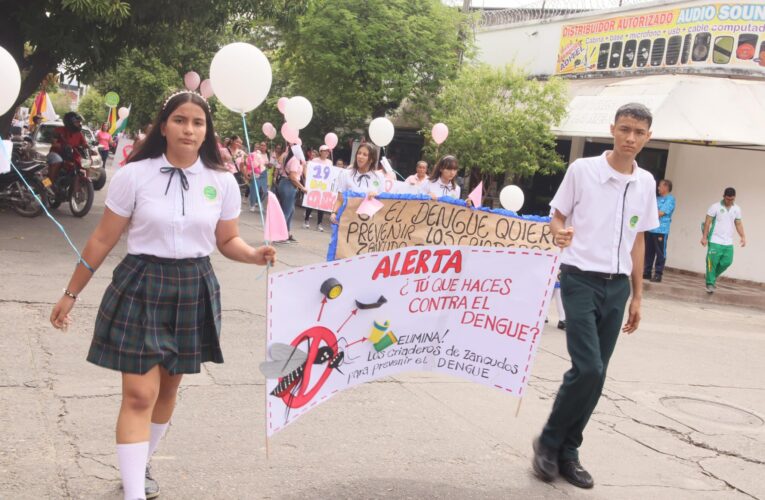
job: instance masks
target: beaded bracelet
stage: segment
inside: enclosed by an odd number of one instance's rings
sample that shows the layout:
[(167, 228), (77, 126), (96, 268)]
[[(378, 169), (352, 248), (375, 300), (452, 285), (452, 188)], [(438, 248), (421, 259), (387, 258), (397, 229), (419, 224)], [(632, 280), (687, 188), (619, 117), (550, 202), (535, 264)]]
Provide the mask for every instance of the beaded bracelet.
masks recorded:
[(76, 301), (77, 299), (78, 301), (78, 295), (74, 294), (74, 293), (67, 289), (63, 289), (63, 294), (71, 298)]

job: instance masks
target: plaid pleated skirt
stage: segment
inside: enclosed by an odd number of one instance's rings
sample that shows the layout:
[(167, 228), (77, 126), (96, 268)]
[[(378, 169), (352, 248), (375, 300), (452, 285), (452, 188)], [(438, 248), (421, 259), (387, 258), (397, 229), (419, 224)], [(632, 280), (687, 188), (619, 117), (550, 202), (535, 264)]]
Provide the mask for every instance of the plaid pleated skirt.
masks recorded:
[(199, 373), (203, 362), (223, 363), (223, 357), (220, 347), (221, 313), (219, 286), (208, 257), (185, 259), (170, 259), (141, 255), (127, 255), (114, 271), (112, 281), (104, 295), (97, 315), (94, 334), (87, 360), (97, 365), (127, 373), (143, 374), (159, 363), (171, 374)]

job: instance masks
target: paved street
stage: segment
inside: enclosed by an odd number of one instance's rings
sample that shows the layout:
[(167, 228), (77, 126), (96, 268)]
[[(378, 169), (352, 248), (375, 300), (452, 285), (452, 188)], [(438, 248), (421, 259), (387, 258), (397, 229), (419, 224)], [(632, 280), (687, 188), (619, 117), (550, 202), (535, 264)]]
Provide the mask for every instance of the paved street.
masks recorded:
[[(595, 477), (595, 490), (581, 491), (561, 480), (545, 485), (530, 474), (531, 440), (540, 431), (568, 361), (563, 333), (552, 326), (545, 328), (530, 387), (516, 417), (519, 401), (498, 391), (440, 375), (412, 374), (383, 380), (340, 393), (280, 433), (271, 442), (267, 459), (264, 423), (264, 380), (255, 367), (264, 357), (265, 280), (259, 269), (212, 256), (223, 293), (223, 365), (206, 364), (201, 374), (185, 377), (171, 429), (152, 462), (165, 499), (230, 498), (254, 499), (351, 498), (595, 498), (714, 499), (765, 498), (765, 380), (762, 360), (765, 355), (765, 313), (755, 310), (645, 298), (643, 323), (637, 334), (622, 337), (612, 359), (605, 393), (586, 432), (581, 461)], [(64, 238), (47, 218), (24, 219), (8, 211), (0, 213), (0, 257), (4, 265), (0, 288), (0, 498), (29, 499), (56, 498), (121, 499), (113, 431), (120, 400), (120, 375), (85, 362), (96, 310), (113, 268), (126, 252), (121, 240), (75, 306), (75, 324), (66, 334), (54, 330), (46, 320), (76, 261)], [(297, 229), (298, 245), (279, 245), (280, 270), (323, 260), (329, 234)], [(103, 212), (104, 191), (99, 192), (92, 213), (76, 220), (63, 205), (56, 213), (81, 248)], [(242, 236), (257, 243), (262, 233), (257, 214), (242, 213)], [(552, 307), (550, 326), (558, 322)]]

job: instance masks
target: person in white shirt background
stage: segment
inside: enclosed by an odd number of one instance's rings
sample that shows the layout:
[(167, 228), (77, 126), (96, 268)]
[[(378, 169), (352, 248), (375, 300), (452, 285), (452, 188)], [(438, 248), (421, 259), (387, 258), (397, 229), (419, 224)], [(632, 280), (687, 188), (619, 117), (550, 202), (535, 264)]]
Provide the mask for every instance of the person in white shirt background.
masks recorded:
[[(579, 461), (579, 449), (583, 440), (583, 432), (600, 397), (606, 377), (606, 371), (620, 331), (630, 334), (637, 330), (641, 317), (644, 247), (644, 232), (659, 226), (656, 196), (656, 181), (650, 173), (638, 167), (635, 158), (651, 138), (652, 113), (642, 104), (631, 103), (617, 109), (611, 131), (614, 141), (613, 149), (598, 157), (578, 159), (570, 165), (559, 188), (550, 204), (555, 211), (550, 224), (554, 243), (561, 248), (561, 296), (565, 312), (567, 345), (572, 365), (565, 374), (550, 415), (540, 436), (534, 440), (532, 465), (536, 476), (545, 481), (552, 481), (558, 474), (577, 487), (592, 488), (595, 482)], [(626, 325), (621, 326), (631, 289), (632, 294)]]
[(428, 178), (427, 172), (428, 168), (428, 163), (422, 160), (417, 162), (415, 174), (413, 174), (406, 178), (405, 182), (411, 185), (415, 186), (419, 186), (426, 182)]
[(92, 344), (87, 359), (97, 365), (122, 372), (122, 401), (116, 428), (117, 454), (125, 499), (152, 498), (159, 494), (158, 484), (150, 476), (148, 462), (168, 426), (174, 409), (179, 384), (184, 373), (199, 373), (203, 361), (223, 362), (219, 341), (221, 325), (220, 290), (208, 257), (216, 247), (225, 257), (239, 262), (263, 265), (275, 262), (276, 252), (269, 246), (251, 247), (239, 235), (240, 192), (235, 178), (224, 168), (215, 139), (211, 111), (203, 97), (188, 90), (171, 95), (160, 110), (152, 128), (111, 181), (102, 218), (87, 244), (63, 295), (53, 308), (50, 319), (55, 328), (66, 329), (71, 323), (70, 313), (78, 296), (126, 230), (128, 254), (117, 267), (99, 307)]
[(746, 246), (746, 238), (743, 225), (741, 208), (734, 203), (736, 198), (736, 189), (728, 186), (724, 191), (722, 200), (710, 206), (706, 215), (701, 242), (701, 246), (708, 246), (705, 277), (707, 293), (712, 294), (716, 289), (717, 278), (732, 264), (734, 251), (733, 238), (734, 229), (738, 234), (740, 238), (740, 244), (742, 248)]
[(343, 192), (348, 191), (366, 193), (368, 198), (374, 197), (384, 190), (385, 183), (385, 179), (381, 171), (373, 169), (378, 164), (377, 155), (377, 149), (369, 143), (364, 143), (358, 146), (353, 164), (346, 169), (342, 171), (338, 178), (337, 188), (338, 196), (333, 211), (330, 216), (331, 224), (337, 224), (337, 212), (342, 205), (343, 201)]
[(437, 162), (427, 181), (420, 184), (421, 192), (430, 196), (435, 200), (443, 196), (447, 196), (456, 199), (460, 199), (460, 188), (456, 183), (455, 178), (459, 169), (457, 158), (452, 155), (446, 155)]

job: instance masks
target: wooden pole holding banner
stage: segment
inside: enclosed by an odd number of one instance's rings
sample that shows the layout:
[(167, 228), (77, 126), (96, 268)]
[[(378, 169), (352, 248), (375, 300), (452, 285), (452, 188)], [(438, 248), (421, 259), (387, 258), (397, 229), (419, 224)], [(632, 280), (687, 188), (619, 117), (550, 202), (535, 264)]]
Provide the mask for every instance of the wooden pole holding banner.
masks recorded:
[(518, 402), (515, 414), (515, 418), (518, 418), (519, 414), (523, 399), (523, 397), (520, 397)]

